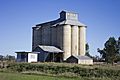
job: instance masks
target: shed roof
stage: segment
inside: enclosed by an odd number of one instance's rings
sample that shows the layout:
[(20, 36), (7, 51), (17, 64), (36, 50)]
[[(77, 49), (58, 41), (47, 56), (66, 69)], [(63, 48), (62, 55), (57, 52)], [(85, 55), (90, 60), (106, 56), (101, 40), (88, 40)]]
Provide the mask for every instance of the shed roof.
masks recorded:
[(71, 55), (74, 57), (81, 60), (91, 60), (91, 58), (87, 56), (83, 56), (79, 55), (77, 56)]
[(44, 51), (52, 53), (58, 53), (63, 52), (63, 51), (54, 46), (48, 46), (42, 45), (38, 45), (38, 47), (42, 49)]
[(14, 52), (17, 53), (33, 53), (29, 51), (17, 51), (19, 52)]
[(40, 52), (36, 52), (24, 51), (20, 51), (18, 52), (14, 52), (18, 54), (20, 54), (18, 53), (23, 54), (34, 53), (38, 53)]

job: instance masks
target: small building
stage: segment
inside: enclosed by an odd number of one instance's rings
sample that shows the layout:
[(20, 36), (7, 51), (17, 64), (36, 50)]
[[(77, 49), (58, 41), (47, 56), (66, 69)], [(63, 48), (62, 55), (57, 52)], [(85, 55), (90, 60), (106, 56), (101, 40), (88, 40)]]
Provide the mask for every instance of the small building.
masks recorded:
[(28, 63), (33, 62), (37, 62), (38, 61), (37, 57), (38, 59), (38, 54), (35, 52), (28, 52), (23, 51), (19, 52), (15, 52), (17, 53), (17, 62), (30, 62)]
[(43, 45), (39, 45), (32, 51), (35, 52), (39, 52), (38, 57), (38, 61), (43, 62), (62, 62), (63, 60), (63, 51), (58, 48), (54, 46), (47, 46)]
[(62, 62), (63, 60), (63, 51), (57, 48), (58, 47), (51, 46), (47, 46), (39, 45), (32, 51), (34, 52), (26, 52), (24, 51), (20, 52), (16, 52), (17, 54), (17, 62), (30, 62), (28, 63), (35, 62)]
[(84, 64), (89, 65), (93, 65), (93, 59), (91, 59), (91, 58), (87, 56), (83, 56), (79, 55), (80, 56), (73, 56), (73, 55), (69, 57), (66, 61), (66, 62), (71, 63)]

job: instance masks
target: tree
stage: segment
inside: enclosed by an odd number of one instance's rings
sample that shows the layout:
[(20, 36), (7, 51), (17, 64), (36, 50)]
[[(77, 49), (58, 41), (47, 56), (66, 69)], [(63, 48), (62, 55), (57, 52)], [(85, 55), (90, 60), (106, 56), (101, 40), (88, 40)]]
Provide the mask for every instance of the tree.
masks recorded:
[(116, 62), (120, 61), (120, 37), (119, 37), (117, 42), (118, 48), (119, 55), (118, 53), (117, 57), (117, 60), (114, 62)]
[(101, 58), (99, 57), (101, 56), (96, 55), (92, 57), (94, 62), (102, 62)]
[(86, 54), (85, 55), (91, 58), (93, 57), (89, 54), (89, 46), (87, 42), (86, 47)]
[(4, 60), (4, 56), (0, 55), (0, 61), (3, 61)]
[(15, 56), (7, 55), (5, 56), (5, 60), (11, 61), (15, 61)]
[(119, 53), (120, 55), (120, 36), (118, 39), (118, 43)]
[(100, 50), (98, 47), (98, 52), (99, 52), (102, 58), (103, 60), (104, 58), (105, 62), (114, 64), (115, 60), (117, 60), (117, 56), (119, 55), (119, 50), (117, 42), (114, 37), (110, 37), (108, 41), (106, 41), (106, 44), (105, 42), (103, 50)]

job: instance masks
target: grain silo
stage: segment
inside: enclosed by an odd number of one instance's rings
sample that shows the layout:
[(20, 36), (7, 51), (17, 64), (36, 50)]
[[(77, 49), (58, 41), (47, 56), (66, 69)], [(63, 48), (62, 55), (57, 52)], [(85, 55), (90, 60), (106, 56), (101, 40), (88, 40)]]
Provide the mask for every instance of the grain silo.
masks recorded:
[(78, 14), (76, 13), (63, 11), (61, 12), (60, 13), (60, 18), (59, 18), (56, 20), (52, 21), (39, 24), (38, 24), (34, 27), (33, 28), (32, 48), (33, 52), (35, 48), (39, 45), (51, 46), (55, 46), (57, 48), (61, 49), (63, 52), (64, 50), (63, 54), (62, 59), (63, 57), (63, 61), (67, 59), (68, 58), (73, 55), (73, 56), (77, 56), (79, 55), (84, 56), (86, 51), (85, 52), (86, 36), (86, 25), (85, 25), (78, 21)]

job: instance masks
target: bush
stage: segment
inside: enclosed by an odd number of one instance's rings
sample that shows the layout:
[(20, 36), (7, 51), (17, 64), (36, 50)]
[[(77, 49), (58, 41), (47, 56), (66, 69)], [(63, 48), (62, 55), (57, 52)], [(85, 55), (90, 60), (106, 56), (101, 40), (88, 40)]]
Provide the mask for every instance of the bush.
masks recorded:
[[(58, 75), (62, 75), (68, 73), (72, 74), (77, 76), (86, 77), (119, 77), (120, 75), (120, 69), (116, 69), (118, 70), (114, 69), (100, 68), (92, 67), (94, 66), (89, 66), (85, 67), (87, 66), (72, 65), (72, 66), (64, 64), (63, 66), (63, 64), (49, 63), (12, 63), (14, 64), (9, 64), (7, 67), (7, 69), (12, 71), (19, 72), (32, 71), (36, 71), (42, 73), (49, 74)], [(66, 74), (68, 75), (70, 74)], [(90, 67), (92, 68), (89, 68)]]

